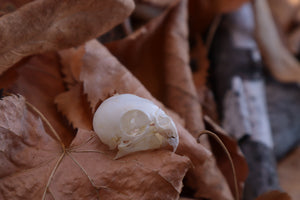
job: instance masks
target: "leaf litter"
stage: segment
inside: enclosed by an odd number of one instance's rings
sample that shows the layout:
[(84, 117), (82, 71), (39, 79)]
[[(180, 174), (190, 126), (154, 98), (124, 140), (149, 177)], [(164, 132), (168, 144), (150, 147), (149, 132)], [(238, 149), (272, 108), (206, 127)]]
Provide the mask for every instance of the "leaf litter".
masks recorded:
[[(56, 30), (51, 33), (51, 26), (44, 30), (38, 29), (27, 32), (19, 41), (5, 33), (0, 41), (5, 47), (2, 51), (3, 55), (0, 59), (0, 87), (10, 93), (19, 94), (6, 96), (0, 102), (1, 109), (0, 118), (0, 173), (0, 199), (73, 199), (178, 199), (183, 186), (183, 177), (189, 177), (185, 183), (195, 190), (195, 197), (217, 199), (233, 199), (227, 184), (217, 168), (212, 153), (196, 141), (189, 131), (184, 128), (191, 118), (183, 114), (186, 110), (174, 112), (165, 107), (162, 103), (167, 104), (164, 98), (160, 82), (151, 88), (144, 79), (149, 77), (137, 73), (126, 63), (126, 68), (101, 44), (93, 40), (80, 47), (59, 51), (60, 60), (55, 52), (46, 53), (30, 57), (26, 56), (47, 51), (76, 46), (106, 31), (129, 15), (133, 8), (132, 1), (116, 1), (117, 6), (109, 1), (103, 1), (104, 8), (92, 1), (77, 4), (71, 0), (66, 4), (60, 3), (56, 5), (53, 0), (45, 1), (39, 0), (31, 2), (11, 13), (0, 16), (0, 27), (6, 27), (10, 32), (19, 20), (38, 26), (38, 19), (44, 16), (37, 8), (45, 9), (52, 6), (57, 13), (62, 12), (66, 19), (62, 22), (60, 17), (53, 20), (53, 24), (65, 29), (67, 37)], [(92, 129), (91, 122), (93, 113), (102, 101), (115, 93), (132, 93), (151, 100), (166, 111), (174, 119), (180, 135), (180, 142), (176, 155), (166, 149), (136, 153), (119, 160), (114, 160), (115, 151), (110, 151), (96, 136)], [(150, 64), (145, 68), (151, 70), (151, 66), (161, 66), (152, 71), (154, 75), (161, 71), (164, 65), (173, 65), (174, 58), (182, 61), (184, 67), (188, 70), (188, 48), (179, 49), (178, 46), (187, 46), (187, 1), (182, 1), (178, 4), (166, 2), (166, 12), (135, 33), (129, 39), (139, 38), (135, 52), (144, 52), (138, 66)], [(122, 13), (112, 20), (95, 22), (101, 14), (91, 15), (88, 22), (80, 13), (78, 23), (82, 31), (65, 25), (72, 21), (72, 14), (66, 9), (69, 5), (75, 13), (82, 9), (93, 10), (105, 9), (104, 17), (112, 7), (116, 7), (115, 13)], [(159, 53), (160, 42), (173, 46), (177, 52), (166, 48), (153, 59), (146, 54), (152, 55), (151, 40)], [(201, 114), (201, 108), (198, 101), (194, 106), (198, 107), (196, 114), (200, 124), (200, 129), (204, 128)], [(182, 90), (197, 96), (195, 89), (188, 86)], [(189, 77), (186, 83), (191, 85), (191, 71), (185, 71), (185, 76)], [(88, 26), (98, 24), (88, 33), (82, 33)], [(25, 39), (35, 34), (40, 36), (27, 43)], [(172, 109), (176, 108), (176, 102), (171, 101), (168, 106)], [(32, 10), (38, 10), (31, 17), (25, 14)], [(74, 33), (81, 36), (81, 40), (73, 40)], [(144, 2), (160, 5), (157, 1), (148, 0)], [(36, 45), (35, 40), (43, 42), (45, 46)], [(25, 22), (19, 29), (26, 30), (27, 25)], [(230, 5), (234, 7), (242, 1), (236, 1)], [(56, 37), (61, 37), (62, 43), (57, 43)], [(25, 2), (18, 0), (17, 8)], [(175, 33), (175, 38), (166, 39)], [(158, 102), (154, 97), (158, 98), (163, 103)], [(60, 116), (57, 109), (65, 116)], [(118, 41), (119, 48), (123, 43)], [(191, 130), (193, 125), (186, 127)], [(140, 82), (145, 84), (146, 88)]]
[(142, 198), (147, 199), (154, 197), (158, 199), (173, 199), (179, 195), (182, 185), (181, 180), (190, 165), (188, 158), (176, 155), (169, 151), (163, 150), (139, 153), (119, 160), (114, 160), (114, 152), (111, 151), (104, 145), (100, 141), (93, 131), (79, 129), (76, 136), (69, 147), (66, 148), (56, 133), (56, 138), (51, 137), (48, 133), (53, 128), (47, 127), (49, 123), (41, 119), (45, 119), (27, 104), (25, 98), (21, 96), (8, 96), (1, 99), (0, 106), (2, 111), (0, 117), (1, 125), (1, 179), (0, 183), (1, 199), (18, 199), (18, 195), (25, 199), (96, 199), (101, 198), (108, 199), (138, 199)]

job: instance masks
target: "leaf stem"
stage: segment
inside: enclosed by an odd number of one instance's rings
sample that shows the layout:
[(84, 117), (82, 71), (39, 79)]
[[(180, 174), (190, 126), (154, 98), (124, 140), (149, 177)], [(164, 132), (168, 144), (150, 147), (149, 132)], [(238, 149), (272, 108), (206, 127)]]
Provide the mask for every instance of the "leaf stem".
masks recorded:
[(38, 114), (41, 118), (44, 123), (49, 127), (51, 131), (55, 136), (57, 139), (61, 144), (64, 151), (65, 151), (65, 147), (60, 137), (59, 136), (59, 135), (55, 130), (51, 124), (48, 120), (35, 106), (30, 103), (26, 101), (26, 105), (28, 106)]
[(207, 130), (204, 130), (200, 132), (197, 140), (198, 144), (200, 142), (199, 140), (202, 135), (206, 134), (213, 137), (221, 146), (225, 152), (230, 162), (231, 167), (234, 180), (234, 185), (236, 194), (235, 195), (235, 199), (238, 200), (239, 200), (239, 194), (238, 183), (235, 169), (232, 158), (228, 150), (222, 141), (216, 134), (212, 132)]
[(65, 155), (66, 152), (64, 151), (56, 163), (50, 175), (46, 186), (43, 194), (42, 200), (44, 200), (46, 196), (47, 191), (51, 182), (58, 167), (62, 160)]

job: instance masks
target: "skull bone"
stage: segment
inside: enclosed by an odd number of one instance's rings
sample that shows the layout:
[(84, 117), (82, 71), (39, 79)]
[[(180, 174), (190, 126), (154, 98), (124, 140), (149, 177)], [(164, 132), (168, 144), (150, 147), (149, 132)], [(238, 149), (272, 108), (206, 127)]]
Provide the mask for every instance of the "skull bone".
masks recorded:
[(119, 158), (134, 152), (156, 149), (169, 145), (173, 146), (173, 151), (175, 151), (178, 145), (179, 140), (176, 127), (172, 119), (161, 109), (149, 100), (130, 94), (121, 94), (110, 97), (102, 103), (94, 114), (93, 125), (94, 130), (104, 144), (108, 145), (110, 149), (118, 148), (118, 152), (115, 158)]

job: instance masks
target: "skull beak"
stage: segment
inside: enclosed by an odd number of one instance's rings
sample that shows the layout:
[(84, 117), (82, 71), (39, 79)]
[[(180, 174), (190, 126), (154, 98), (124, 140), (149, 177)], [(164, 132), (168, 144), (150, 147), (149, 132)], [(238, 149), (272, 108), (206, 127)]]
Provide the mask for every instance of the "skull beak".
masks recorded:
[(179, 141), (178, 137), (174, 136), (171, 136), (167, 138), (167, 141), (170, 146), (172, 146), (173, 150), (173, 152), (175, 152), (177, 148)]

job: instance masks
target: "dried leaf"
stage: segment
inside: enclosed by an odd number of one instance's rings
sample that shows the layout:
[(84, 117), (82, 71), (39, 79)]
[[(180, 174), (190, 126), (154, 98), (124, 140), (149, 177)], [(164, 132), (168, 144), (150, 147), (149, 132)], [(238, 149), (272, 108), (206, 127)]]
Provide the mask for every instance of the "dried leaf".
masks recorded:
[(289, 49), (293, 55), (297, 55), (298, 51), (299, 53), (300, 45), (300, 27), (297, 27), (297, 28), (289, 33), (288, 33), (286, 40), (287, 38), (287, 44)]
[(58, 56), (55, 52), (42, 55), (34, 56), (22, 61), (22, 62), (10, 69), (0, 76), (0, 88), (4, 88), (6, 92), (24, 95), (28, 101), (40, 110), (43, 114), (47, 115), (48, 119), (55, 129), (58, 130), (59, 134), (63, 141), (66, 145), (70, 143), (74, 136), (72, 132), (70, 127), (68, 127), (59, 113), (57, 112), (56, 107), (53, 102), (55, 97), (59, 94), (65, 90), (64, 84), (60, 72), (60, 65), (58, 60)]
[(83, 66), (81, 70), (80, 79), (83, 83), (84, 93), (88, 95), (88, 100), (90, 103), (93, 113), (98, 106), (98, 105), (108, 97), (116, 93), (132, 93), (145, 98), (150, 98), (151, 96), (139, 82), (138, 80), (133, 78), (131, 73), (121, 66), (117, 59), (112, 56), (101, 44), (94, 40), (87, 43), (85, 47), (85, 54), (82, 58)]
[(92, 117), (91, 111), (84, 95), (82, 95), (82, 89), (79, 83), (77, 85), (73, 87), (68, 91), (61, 94), (56, 97), (55, 102), (58, 106), (58, 110), (63, 113), (72, 125), (72, 126), (76, 128), (88, 130), (92, 130)]
[[(59, 52), (61, 59), (62, 66), (62, 70), (61, 70), (64, 76), (64, 81), (68, 88), (69, 88), (77, 84), (78, 80), (79, 82), (80, 71), (82, 64), (80, 60), (84, 53), (84, 48), (80, 48), (73, 51), (81, 51), (82, 53), (83, 54), (77, 57), (69, 57), (73, 55), (73, 53), (69, 54), (70, 50), (63, 50), (59, 51)], [(68, 62), (68, 61), (72, 61), (73, 62)], [(66, 58), (66, 62), (65, 60)]]
[(187, 1), (183, 1), (167, 11), (161, 16), (135, 32), (135, 33), (127, 38), (107, 45), (111, 52), (139, 79), (152, 94), (167, 106), (174, 110), (182, 117), (186, 120), (186, 126), (190, 132), (194, 134), (205, 128), (202, 122), (201, 109), (198, 100), (195, 87), (192, 80), (192, 74), (189, 65), (188, 29), (187, 26)]
[(193, 71), (193, 78), (195, 86), (197, 91), (198, 97), (201, 102), (204, 102), (204, 96), (203, 94), (207, 84), (208, 71), (209, 67), (209, 61), (207, 57), (207, 50), (203, 43), (201, 38), (199, 37), (201, 36), (197, 36), (193, 42), (190, 54), (191, 63), (191, 67)]
[[(81, 70), (80, 78), (83, 83), (83, 88), (84, 92), (87, 96), (88, 101), (93, 112), (99, 105), (103, 101), (107, 98), (116, 93), (122, 94), (123, 93), (130, 93), (149, 99), (162, 108), (165, 108), (161, 103), (154, 99), (151, 95), (135, 77), (119, 63), (117, 59), (112, 56), (106, 48), (96, 41), (95, 40), (88, 42), (85, 46), (85, 53), (82, 59), (83, 66)], [(199, 158), (199, 162), (203, 162), (209, 154), (202, 146), (197, 144), (195, 139), (190, 136), (184, 128), (182, 128), (180, 120), (176, 114), (171, 111), (165, 109), (177, 123), (177, 127), (181, 127), (181, 132), (184, 132), (182, 136), (186, 142), (183, 146), (183, 151), (189, 151), (187, 146), (194, 149), (197, 153), (189, 152), (194, 156)], [(73, 113), (70, 105), (68, 106), (66, 102), (64, 108), (69, 111), (67, 112), (60, 110), (68, 117), (69, 121), (74, 122), (74, 114), (67, 114), (68, 112)], [(77, 55), (71, 48), (70, 52), (73, 52), (75, 57), (81, 53), (79, 50)], [(69, 97), (70, 98), (64, 101), (68, 101), (74, 97), (74, 95)], [(75, 127), (80, 126), (78, 123)]]
[(215, 102), (213, 92), (208, 88), (207, 83), (208, 74), (209, 66), (209, 62), (207, 53), (207, 49), (203, 43), (202, 39), (197, 35), (192, 42), (192, 47), (190, 53), (190, 64), (192, 69), (193, 75), (192, 73), (193, 77), (194, 84), (196, 88), (197, 94), (199, 101), (202, 106), (202, 108), (204, 115), (207, 115), (211, 117), (214, 121), (218, 121), (218, 117), (217, 106)]
[[(130, 14), (134, 7), (133, 0), (124, 0), (110, 1), (112, 0), (98, 1), (90, 0), (82, 2), (74, 0), (63, 1), (49, 0), (36, 0), (25, 5), (14, 12), (5, 15), (0, 18), (0, 31), (1, 35), (0, 44), (1, 48), (0, 53), (0, 74), (21, 59), (26, 56), (43, 52), (76, 46), (90, 39), (94, 38), (107, 31), (117, 24), (121, 22)], [(113, 16), (108, 21), (106, 16)]]
[(294, 200), (299, 199), (300, 199), (300, 192), (299, 188), (300, 172), (299, 174), (300, 162), (299, 158), (300, 156), (300, 145), (298, 145), (298, 147), (294, 150), (282, 160), (279, 162), (278, 169), (278, 173), (280, 184), (283, 190), (287, 192)]
[(278, 80), (282, 82), (292, 82), (296, 83), (300, 81), (300, 64), (294, 56), (290, 53), (281, 40), (270, 10), (267, 0), (254, 0), (254, 10), (255, 14), (256, 26), (257, 41), (259, 45), (260, 49), (262, 55), (265, 60), (267, 66), (274, 77)]
[(136, 4), (136, 7), (132, 16), (133, 26), (136, 27), (140, 27), (144, 25), (153, 19), (164, 13), (168, 8), (178, 3), (181, 0), (135, 0)]
[[(230, 154), (232, 158), (236, 173), (236, 178), (238, 183), (239, 189), (239, 193), (242, 194), (243, 192), (243, 187), (247, 177), (248, 177), (248, 166), (246, 160), (241, 151), (236, 141), (229, 137), (225, 130), (223, 129), (213, 121), (208, 116), (204, 116), (207, 129), (217, 134), (217, 135), (222, 141), (226, 147)], [(218, 165), (224, 175), (225, 175), (226, 179), (230, 186), (231, 190), (233, 194), (237, 191), (235, 191), (234, 178), (232, 173), (232, 169), (229, 161), (224, 151), (220, 146), (214, 139), (210, 139), (212, 150), (216, 158), (217, 162)]]
[[(82, 59), (83, 66), (81, 70), (80, 79), (83, 83), (84, 88), (83, 89), (87, 97), (93, 111), (98, 107), (98, 105), (108, 97), (115, 93), (132, 93), (151, 100), (166, 111), (175, 121), (179, 133), (180, 141), (176, 153), (187, 156), (191, 159), (194, 167), (189, 172), (189, 186), (197, 190), (197, 196), (215, 199), (232, 199), (230, 193), (223, 192), (225, 191), (229, 192), (229, 190), (224, 179), (212, 178), (213, 177), (219, 177), (219, 172), (212, 161), (212, 155), (201, 145), (196, 143), (196, 139), (189, 134), (182, 126), (177, 117), (172, 111), (168, 110), (160, 103), (153, 98), (150, 94), (133, 75), (129, 72), (110, 54), (106, 48), (96, 41), (90, 41), (85, 46), (85, 53)], [(70, 118), (69, 121), (72, 122), (76, 120)], [(73, 111), (67, 107), (68, 112)], [(77, 57), (80, 51), (79, 52), (73, 56)], [(67, 116), (71, 117), (74, 115), (70, 114)], [(74, 49), (69, 52), (74, 52)]]
[[(187, 1), (181, 1), (180, 3), (172, 7), (162, 15), (149, 23), (125, 39), (108, 44), (106, 45), (112, 52), (145, 86), (152, 94), (167, 106), (175, 111), (185, 120), (186, 127), (196, 138), (199, 131), (204, 130), (204, 126), (202, 118), (202, 112), (199, 100), (193, 80), (189, 62), (188, 32), (187, 21)], [(207, 185), (220, 185), (221, 191), (216, 196), (220, 195), (224, 198), (232, 198), (228, 187), (221, 173), (215, 165), (214, 159), (210, 158), (207, 162), (212, 162), (205, 165), (205, 176), (203, 173), (203, 169), (194, 171), (200, 177), (200, 184), (196, 178), (190, 178), (187, 184), (197, 191), (196, 195), (199, 197), (203, 196), (208, 197), (217, 194), (208, 188), (202, 186), (201, 179), (209, 174), (212, 175), (210, 179), (205, 179)], [(201, 138), (202, 144), (209, 148), (208, 140), (205, 137)]]
[(0, 107), (3, 112), (0, 113), (0, 147), (1, 151), (0, 158), (1, 162), (0, 169), (0, 198), (12, 200), (21, 198), (26, 199), (118, 199), (174, 199), (178, 198), (182, 185), (181, 181), (189, 165), (189, 160), (185, 157), (176, 155), (169, 151), (163, 150), (139, 153), (119, 160), (113, 160), (114, 152), (108, 150), (106, 146), (102, 144), (94, 132), (80, 129), (69, 148), (65, 149), (60, 141), (59, 137), (55, 138), (49, 136), (48, 127), (44, 125), (39, 116), (27, 106), (24, 97), (10, 96), (0, 101)]
[(192, 73), (189, 64), (188, 30), (187, 23), (187, 3), (183, 1), (169, 13), (168, 21), (163, 22), (160, 26), (166, 25), (168, 28), (165, 33), (165, 53), (166, 57), (164, 65), (165, 79), (165, 100), (163, 103), (178, 113), (185, 120), (187, 129), (195, 136), (197, 135), (199, 131), (203, 130), (204, 126), (202, 118), (202, 111), (194, 83), (193, 84)]
[(298, 0), (268, 0), (268, 3), (273, 16), (277, 26), (280, 29), (281, 33), (287, 33), (293, 24), (293, 22), (299, 9), (300, 1)]
[[(84, 47), (60, 52), (62, 60), (64, 79), (69, 91), (65, 93), (60, 74), (57, 74), (59, 66), (55, 54), (36, 56), (23, 61), (11, 69), (6, 69), (25, 56), (48, 50), (59, 49), (77, 45), (104, 32), (127, 16), (132, 9), (132, 1), (125, 0), (97, 2), (91, 1), (80, 3), (73, 1), (36, 0), (15, 11), (0, 18), (0, 30), (3, 34), (0, 43), (4, 47), (0, 52), (0, 74), (6, 70), (4, 74), (10, 76), (0, 76), (0, 84), (12, 92), (20, 92), (41, 111), (60, 134), (53, 133), (39, 113), (25, 102), (24, 97), (10, 96), (0, 100), (0, 123), (0, 199), (76, 199), (178, 199), (182, 186), (182, 180), (190, 165), (189, 157), (195, 167), (189, 171), (187, 184), (196, 190), (196, 196), (214, 199), (233, 199), (214, 164), (212, 155), (196, 141), (182, 126), (182, 122), (176, 114), (164, 108), (162, 104), (155, 100), (147, 90), (102, 46), (95, 41), (90, 42)], [(92, 114), (100, 103), (113, 93), (133, 93), (151, 100), (166, 110), (175, 120), (180, 136), (180, 143), (177, 153), (184, 156), (180, 156), (165, 150), (160, 150), (137, 153), (120, 160), (113, 160), (115, 152), (110, 151), (100, 141), (92, 130), (91, 123)], [(175, 70), (166, 67), (167, 80), (166, 85), (179, 87), (175, 90), (169, 89), (170, 94), (164, 99), (185, 96), (187, 97), (176, 102), (172, 100), (168, 103), (174, 108), (180, 104), (186, 108), (178, 111), (184, 117), (198, 122), (187, 126), (191, 129), (201, 129), (201, 110), (188, 66), (187, 34), (180, 21), (187, 18), (185, 10), (186, 0), (160, 18), (159, 31), (153, 31), (154, 38), (160, 37), (157, 41), (165, 43), (171, 49), (164, 49), (161, 55), (164, 59), (166, 66), (175, 66), (179, 63), (184, 62)], [(75, 138), (66, 150), (64, 144), (69, 144), (73, 137), (72, 132), (62, 121), (53, 104), (54, 96), (61, 93), (55, 101), (59, 109), (78, 131)], [(12, 36), (7, 34), (17, 29), (25, 32), (21, 37), (17, 34)], [(182, 74), (180, 85), (172, 79)], [(113, 14), (113, 20), (105, 20), (108, 14)], [(179, 61), (169, 59), (176, 54)], [(155, 89), (160, 92), (160, 81)], [(195, 110), (196, 117), (189, 116)], [(34, 28), (28, 32), (28, 25)], [(180, 31), (173, 31), (177, 25)], [(186, 91), (190, 96), (182, 95)], [(154, 45), (159, 48), (160, 43)], [(186, 46), (182, 50), (179, 46)], [(162, 37), (166, 33), (168, 37)], [(177, 73), (182, 70), (183, 74)]]
[(219, 13), (225, 13), (233, 11), (237, 9), (246, 2), (249, 0), (233, 0), (229, 2), (225, 0), (214, 0), (212, 4)]
[(278, 30), (280, 38), (283, 42), (283, 43), (287, 45), (288, 49), (295, 55), (299, 52), (300, 44), (299, 20), (299, 11), (300, 1), (298, 0), (268, 0), (269, 7), (275, 22), (277, 30)]
[(229, 2), (230, 1), (224, 0), (190, 0), (189, 3), (189, 20), (190, 24), (191, 36), (194, 37), (200, 33), (200, 34), (204, 34), (205, 33), (215, 17), (221, 14), (225, 13), (230, 12), (240, 7), (241, 5), (250, 0), (233, 0)]
[(258, 197), (256, 200), (291, 200), (291, 199), (288, 194), (283, 192), (277, 191), (271, 191), (269, 192), (268, 192)]
[(22, 97), (12, 96), (3, 98), (0, 102), (0, 106), (1, 110), (0, 115), (0, 147), (1, 151), (0, 158), (1, 162), (0, 169), (0, 198), (4, 200), (7, 199), (17, 199), (17, 196), (22, 197), (25, 199), (35, 199), (37, 197), (41, 198), (46, 187), (48, 178), (51, 176), (51, 172), (54, 168), (59, 159), (59, 155), (63, 152), (60, 143), (46, 133), (41, 120), (33, 113), (26, 108), (25, 99)]

